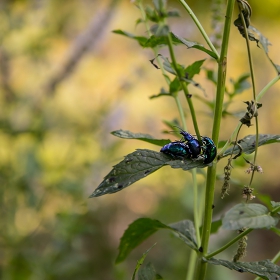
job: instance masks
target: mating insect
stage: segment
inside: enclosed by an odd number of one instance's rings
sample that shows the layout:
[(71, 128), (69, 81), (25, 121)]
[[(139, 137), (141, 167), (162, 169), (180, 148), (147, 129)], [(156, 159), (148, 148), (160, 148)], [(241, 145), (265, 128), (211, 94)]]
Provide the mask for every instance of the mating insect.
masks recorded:
[(207, 164), (211, 163), (216, 157), (217, 151), (216, 147), (212, 139), (208, 137), (202, 137), (202, 144), (193, 136), (180, 128), (180, 133), (184, 138), (179, 141), (175, 141), (165, 145), (160, 151), (166, 154), (175, 159), (178, 158), (189, 158), (196, 159), (200, 157), (204, 158), (203, 163)]
[(202, 147), (204, 160), (204, 163), (207, 164), (211, 163), (215, 158), (217, 153), (217, 149), (215, 145), (213, 140), (211, 138), (207, 137), (202, 137), (202, 141), (203, 143)]
[(174, 141), (176, 142), (172, 142), (165, 145), (161, 148), (160, 152), (162, 152), (166, 154), (175, 159), (178, 158), (186, 158), (190, 157), (190, 153), (188, 145), (180, 141)]

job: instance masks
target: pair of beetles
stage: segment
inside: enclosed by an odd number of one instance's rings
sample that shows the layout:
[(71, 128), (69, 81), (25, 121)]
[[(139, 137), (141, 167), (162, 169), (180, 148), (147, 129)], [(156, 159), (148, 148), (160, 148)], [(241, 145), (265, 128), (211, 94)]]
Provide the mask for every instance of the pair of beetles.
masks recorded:
[(160, 152), (161, 152), (175, 159), (180, 159), (187, 158), (196, 159), (202, 156), (203, 160), (203, 163), (208, 164), (212, 162), (215, 158), (217, 153), (217, 149), (212, 139), (208, 137), (201, 137), (202, 143), (200, 143), (197, 139), (187, 132), (179, 128), (181, 134), (183, 138), (179, 141), (175, 141), (165, 145), (161, 148)]

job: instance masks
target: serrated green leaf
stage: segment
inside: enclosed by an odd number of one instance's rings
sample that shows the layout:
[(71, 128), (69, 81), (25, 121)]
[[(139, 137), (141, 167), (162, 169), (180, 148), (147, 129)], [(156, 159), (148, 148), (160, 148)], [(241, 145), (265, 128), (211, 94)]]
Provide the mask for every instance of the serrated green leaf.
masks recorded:
[(91, 195), (90, 198), (100, 196), (117, 192), (129, 186), (135, 182), (151, 174), (157, 170), (165, 165), (169, 165), (173, 168), (180, 168), (184, 170), (189, 170), (195, 168), (203, 168), (207, 166), (207, 165), (203, 163), (203, 159), (191, 160), (193, 159), (171, 159), (163, 153), (150, 150), (146, 149), (139, 149), (126, 156), (123, 161), (114, 166), (114, 167), (108, 175), (106, 175), (104, 179), (101, 183)]
[(190, 41), (187, 40), (177, 35), (172, 32), (171, 33), (172, 37), (172, 41), (175, 43), (180, 43), (184, 44), (188, 48), (194, 48), (202, 51), (206, 53), (215, 59), (217, 59), (218, 58), (216, 54), (212, 51), (207, 49), (202, 45), (196, 42)]
[(113, 30), (112, 32), (116, 34), (122, 35), (135, 40), (143, 47), (146, 43), (148, 39), (147, 37), (141, 36), (136, 36), (128, 32), (120, 30)]
[(268, 209), (264, 206), (260, 204), (256, 204), (250, 203), (252, 204), (237, 204), (227, 212), (222, 220), (222, 228), (230, 230), (238, 230), (244, 228), (269, 228), (276, 225), (278, 222), (278, 218), (273, 217), (269, 215)]
[(156, 244), (156, 243), (148, 249), (145, 253), (144, 252), (142, 256), (137, 262), (137, 264), (134, 271), (132, 278), (132, 280), (135, 280), (136, 275), (142, 264), (143, 264), (146, 257), (149, 252)]
[(127, 139), (135, 139), (143, 141), (160, 146), (166, 145), (167, 144), (171, 142), (169, 139), (156, 139), (152, 137), (152, 136), (148, 134), (138, 133), (134, 133), (127, 130), (115, 130), (117, 131), (112, 131), (111, 134), (120, 138)]
[[(162, 223), (160, 221), (148, 218), (140, 218), (133, 222), (124, 233), (121, 239), (119, 247), (119, 253), (116, 260), (116, 263), (122, 262), (128, 255), (131, 251), (145, 240), (150, 236), (160, 229), (166, 229), (170, 230), (178, 235), (184, 242), (190, 246), (197, 246), (193, 242), (193, 237), (189, 240), (190, 231), (188, 227), (184, 233), (182, 228), (181, 232), (177, 230), (177, 229)], [(196, 247), (192, 248), (196, 250)], [(190, 227), (190, 224), (187, 225)]]
[(200, 73), (201, 67), (205, 60), (205, 59), (197, 61), (196, 61), (192, 64), (185, 68), (185, 75), (188, 79), (192, 79), (195, 75)]
[[(242, 148), (242, 152), (246, 153), (247, 154), (253, 153), (255, 150), (256, 136), (254, 135), (249, 135), (238, 141), (239, 144)], [(280, 143), (280, 135), (263, 134), (259, 134), (259, 139), (258, 146), (260, 146), (275, 143)], [(238, 146), (236, 145), (234, 149), (232, 148), (227, 149), (224, 153), (224, 154), (219, 157), (221, 158), (227, 156), (231, 154), (233, 149), (233, 154), (237, 154), (240, 153), (240, 150)]]
[(148, 264), (140, 269), (138, 273), (138, 280), (152, 280), (163, 279), (160, 275), (156, 273), (156, 271), (154, 267), (151, 263), (148, 263)]
[(233, 262), (225, 260), (212, 258), (210, 259), (203, 259), (210, 264), (217, 265), (221, 265), (228, 268), (232, 270), (235, 270), (241, 273), (248, 272), (263, 278), (263, 279), (270, 280), (274, 280), (279, 278), (280, 276), (280, 266), (277, 265), (273, 263), (269, 260), (265, 260), (256, 262)]

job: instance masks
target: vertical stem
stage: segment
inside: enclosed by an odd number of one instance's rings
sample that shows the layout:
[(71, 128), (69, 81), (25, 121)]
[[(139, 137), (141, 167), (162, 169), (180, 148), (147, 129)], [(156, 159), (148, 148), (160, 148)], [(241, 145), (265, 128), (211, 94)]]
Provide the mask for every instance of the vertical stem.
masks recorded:
[[(241, 18), (244, 30), (245, 37), (246, 41), (247, 51), (249, 59), (249, 62), (251, 77), (252, 82), (253, 98), (255, 104), (254, 104), (257, 108), (256, 99), (255, 79), (254, 76), (253, 63), (250, 48), (249, 41), (248, 32), (245, 21), (242, 9), (242, 3), (238, 2), (239, 11)], [(256, 163), (257, 155), (258, 151), (259, 135), (259, 128), (258, 121), (258, 117), (256, 114), (255, 118), (256, 126), (256, 134), (255, 149), (254, 162), (254, 166)], [(252, 172), (250, 181), (249, 186), (251, 186), (254, 177), (255, 169), (255, 167)]]
[[(225, 21), (222, 44), (221, 49), (221, 53), (220, 58), (218, 62), (218, 77), (215, 108), (213, 127), (212, 138), (217, 146), (219, 136), (222, 113), (224, 96), (225, 88), (225, 84), (227, 64), (227, 55), (232, 15), (234, 7), (235, 0), (228, 0)], [(199, 263), (198, 263), (196, 279), (199, 280), (204, 280), (206, 273), (207, 263), (203, 261), (202, 256), (207, 253), (210, 234), (211, 229), (212, 215), (212, 207), (214, 199), (214, 194), (216, 175), (216, 162), (213, 162), (212, 166), (208, 168), (207, 173), (205, 204), (204, 219), (202, 231), (202, 252), (199, 253)]]

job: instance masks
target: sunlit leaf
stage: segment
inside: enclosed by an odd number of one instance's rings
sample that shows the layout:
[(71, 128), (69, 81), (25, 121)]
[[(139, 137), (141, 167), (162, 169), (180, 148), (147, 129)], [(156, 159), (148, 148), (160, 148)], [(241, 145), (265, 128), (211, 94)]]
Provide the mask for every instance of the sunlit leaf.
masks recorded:
[(115, 130), (117, 131), (112, 131), (111, 134), (120, 138), (129, 139), (135, 139), (143, 141), (160, 146), (162, 146), (171, 142), (169, 139), (156, 139), (152, 137), (152, 136), (148, 134), (138, 133), (134, 133), (127, 130)]
[(148, 263), (148, 264), (140, 269), (138, 273), (138, 280), (156, 280), (163, 279), (160, 275), (156, 273), (156, 271), (154, 267), (151, 263)]
[(268, 209), (264, 205), (258, 204), (237, 204), (226, 213), (222, 220), (222, 228), (230, 230), (236, 230), (244, 228), (269, 228), (276, 225), (278, 222), (278, 218), (272, 217), (269, 213)]
[(132, 278), (132, 280), (135, 280), (136, 275), (142, 264), (143, 264), (146, 257), (149, 252), (156, 244), (156, 243), (151, 247), (144, 253), (143, 254), (141, 258), (137, 261), (137, 264), (134, 271)]
[[(145, 240), (150, 236), (160, 229), (167, 229), (174, 233), (187, 244), (192, 248), (196, 250), (196, 244), (194, 240), (195, 236), (192, 236), (193, 232), (193, 226), (192, 222), (188, 221), (188, 222), (184, 221), (180, 228), (179, 232), (174, 225), (169, 226), (162, 223), (160, 221), (148, 218), (140, 218), (135, 221), (131, 224), (129, 226), (121, 238), (119, 249), (119, 253), (116, 260), (116, 263), (122, 262), (128, 255), (131, 251)], [(185, 231), (183, 226), (185, 225)]]
[(274, 280), (279, 278), (280, 276), (280, 266), (277, 265), (273, 263), (269, 260), (265, 260), (256, 262), (235, 262), (219, 259), (212, 258), (210, 259), (203, 259), (210, 264), (217, 265), (221, 265), (228, 268), (232, 270), (235, 270), (241, 273), (248, 272), (263, 278), (263, 279), (270, 280)]
[[(238, 143), (241, 147), (243, 152), (247, 154), (253, 153), (255, 150), (256, 140), (256, 136), (254, 135), (249, 135), (238, 141)], [(280, 143), (280, 135), (263, 134), (259, 134), (259, 139), (258, 146), (260, 146), (275, 143)], [(219, 157), (221, 158), (230, 155), (231, 153), (236, 154), (240, 153), (240, 149), (237, 145), (233, 148), (230, 148), (225, 151), (224, 154)]]

